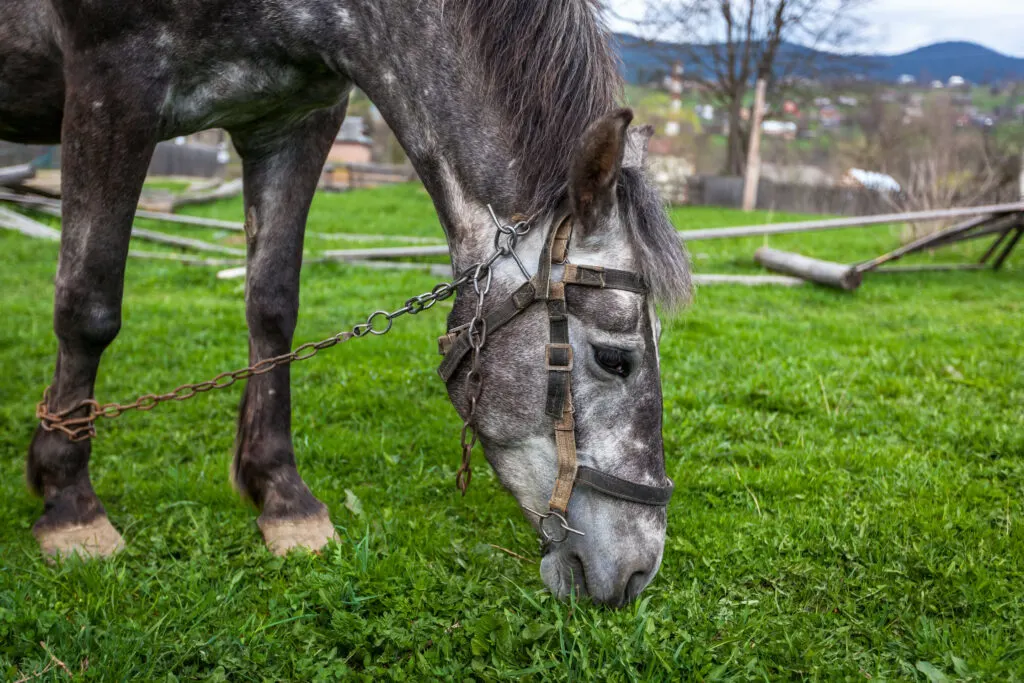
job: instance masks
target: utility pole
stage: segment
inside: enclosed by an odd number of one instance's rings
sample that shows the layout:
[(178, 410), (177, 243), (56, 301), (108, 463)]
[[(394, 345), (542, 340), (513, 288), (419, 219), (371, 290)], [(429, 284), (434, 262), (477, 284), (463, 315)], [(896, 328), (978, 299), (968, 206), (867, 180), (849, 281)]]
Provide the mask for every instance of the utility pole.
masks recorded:
[(759, 79), (756, 85), (755, 98), (751, 120), (751, 131), (746, 168), (742, 207), (744, 211), (752, 211), (756, 206), (761, 164), (760, 147), (762, 122), (765, 104), (766, 88), (766, 83), (765, 79)]
[(666, 136), (673, 137), (678, 136), (680, 132), (680, 124), (677, 118), (682, 107), (681, 98), (683, 87), (683, 81), (682, 81), (684, 70), (682, 63), (676, 62), (673, 66), (671, 75), (668, 84), (670, 96), (670, 110), (672, 118), (666, 123), (665, 132)]
[(1024, 149), (1022, 149), (1021, 156), (1021, 168), (1019, 178), (1019, 196), (1021, 201), (1024, 202)]

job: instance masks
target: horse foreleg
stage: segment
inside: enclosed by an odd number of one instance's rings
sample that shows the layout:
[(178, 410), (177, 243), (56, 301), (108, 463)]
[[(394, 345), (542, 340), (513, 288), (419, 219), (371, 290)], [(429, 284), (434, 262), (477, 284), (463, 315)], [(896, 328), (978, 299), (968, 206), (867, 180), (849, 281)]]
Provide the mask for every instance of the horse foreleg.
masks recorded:
[[(299, 308), (299, 283), (304, 229), (312, 197), (328, 153), (344, 115), (344, 105), (332, 110), (318, 112), (286, 131), (232, 134), (243, 159), (247, 241), (246, 314), (249, 330), (249, 356), (252, 363), (290, 351)], [(258, 523), (268, 548), (278, 555), (300, 546), (315, 551), (337, 536), (325, 505), (315, 498), (297, 471), (291, 435), (290, 373), (288, 365), (248, 379), (241, 406), (231, 477), (237, 489), (261, 509)]]
[[(48, 396), (49, 412), (64, 410), (92, 396), (101, 355), (120, 330), (124, 272), (134, 211), (154, 146), (155, 133), (142, 89), (131, 87), (96, 87), (95, 82), (71, 68), (63, 125), (63, 157), (62, 166), (63, 224), (55, 291), (54, 328), (58, 341), (56, 369)], [(109, 555), (123, 547), (123, 539), (109, 522), (104, 508), (91, 485), (88, 467), (91, 450), (91, 441), (72, 442), (63, 432), (36, 429), (27, 457), (26, 480), (31, 489), (44, 498), (44, 512), (32, 529), (45, 554)]]

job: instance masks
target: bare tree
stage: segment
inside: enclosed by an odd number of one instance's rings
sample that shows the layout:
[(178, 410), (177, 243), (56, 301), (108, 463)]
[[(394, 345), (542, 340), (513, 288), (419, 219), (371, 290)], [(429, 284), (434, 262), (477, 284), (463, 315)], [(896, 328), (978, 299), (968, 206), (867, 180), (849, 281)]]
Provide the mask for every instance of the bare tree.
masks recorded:
[[(861, 112), (857, 122), (862, 135), (843, 142), (839, 147), (839, 156), (847, 166), (857, 166), (888, 174), (899, 183), (901, 191), (885, 194), (889, 204), (899, 211), (918, 211), (1012, 201), (1019, 167), (1019, 145), (1012, 139), (1003, 139), (992, 131), (972, 126), (946, 93), (924, 96), (919, 93), (906, 104), (876, 96)], [(915, 223), (906, 230), (903, 238), (909, 241), (945, 227), (945, 223)]]
[[(974, 127), (967, 123), (947, 95), (935, 95), (916, 107), (908, 108), (876, 98), (865, 110), (859, 122), (863, 135), (844, 145), (839, 154), (850, 164), (886, 173), (900, 184), (900, 192), (886, 195), (891, 205), (899, 211), (918, 211), (1013, 201), (1020, 167), (1019, 146), (1014, 139), (1002, 139), (991, 131)], [(946, 227), (945, 222), (911, 224), (904, 233), (904, 240), (909, 241)]]
[(656, 49), (666, 62), (681, 61), (687, 68), (687, 77), (700, 83), (713, 101), (728, 111), (728, 139), (726, 173), (739, 176), (744, 172), (750, 125), (743, 117), (744, 100), (757, 79), (765, 78), (770, 96), (778, 97), (784, 89), (797, 81), (840, 69), (840, 60), (829, 58), (837, 51), (853, 45), (863, 25), (857, 12), (871, 0), (647, 0), (645, 17), (640, 26), (643, 39)]

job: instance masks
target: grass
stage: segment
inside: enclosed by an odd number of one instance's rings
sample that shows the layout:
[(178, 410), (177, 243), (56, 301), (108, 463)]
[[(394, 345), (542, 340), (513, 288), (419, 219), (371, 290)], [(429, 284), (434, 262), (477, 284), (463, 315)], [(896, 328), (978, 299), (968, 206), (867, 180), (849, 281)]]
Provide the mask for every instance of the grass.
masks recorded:
[[(640, 602), (619, 612), (553, 600), (542, 588), (533, 533), (481, 460), (467, 497), (454, 491), (459, 423), (436, 376), (435, 336), (443, 329), (444, 310), (400, 322), (386, 338), (356, 341), (293, 369), (295, 441), (303, 476), (331, 509), (343, 542), (321, 556), (271, 557), (262, 547), (253, 511), (237, 500), (227, 476), (238, 391), (229, 390), (101, 424), (91, 470), (95, 486), (129, 547), (112, 561), (48, 565), (41, 560), (29, 530), (42, 505), (23, 488), (23, 456), (33, 429), (32, 408), (52, 371), (51, 297), (55, 247), (3, 232), (0, 236), (3, 324), (0, 333), (0, 679), (12, 680), (48, 669), (39, 680), (68, 680), (49, 653), (63, 661), (76, 680), (598, 679), (603, 680), (1024, 680), (1024, 325), (1023, 272), (1019, 257), (1004, 272), (874, 276), (854, 295), (816, 289), (704, 287), (690, 310), (665, 326), (662, 348), (667, 461), (676, 485), (663, 568)], [(126, 285), (124, 330), (106, 355), (96, 394), (103, 400), (124, 399), (245, 364), (246, 349), (241, 282), (216, 280), (211, 270), (132, 260)], [(319, 265), (305, 269), (297, 343), (321, 337), (433, 285), (428, 276)], [(311, 230), (439, 236), (438, 222), (420, 189), (405, 187), (316, 198)], [(700, 272), (755, 272), (750, 255), (762, 243), (849, 262), (894, 247), (899, 229), (883, 227), (775, 238), (694, 243), (694, 263)], [(712, 209), (677, 209), (672, 218), (685, 229), (791, 218)], [(237, 201), (193, 210), (238, 220)], [(979, 244), (960, 254), (925, 256), (922, 260), (976, 255)]]
[(185, 192), (192, 183), (187, 180), (180, 180), (173, 178), (156, 176), (147, 179), (144, 185), (144, 191), (148, 190), (161, 191), (173, 194), (177, 194)]

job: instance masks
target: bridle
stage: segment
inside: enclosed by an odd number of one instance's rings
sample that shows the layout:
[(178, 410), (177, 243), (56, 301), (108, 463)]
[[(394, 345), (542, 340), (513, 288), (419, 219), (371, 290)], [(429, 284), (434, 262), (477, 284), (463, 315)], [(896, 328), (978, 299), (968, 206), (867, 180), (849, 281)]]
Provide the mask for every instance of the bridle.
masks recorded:
[[(650, 506), (666, 507), (675, 488), (670, 478), (663, 487), (639, 484), (578, 464), (571, 380), (575, 353), (570, 342), (565, 290), (572, 286), (601, 288), (648, 294), (644, 280), (638, 273), (589, 265), (570, 264), (567, 257), (573, 224), (572, 212), (565, 203), (556, 214), (542, 248), (536, 273), (531, 278), (515, 251), (516, 242), (529, 231), (531, 220), (522, 220), (513, 225), (504, 225), (492, 214), (498, 229), (495, 239), (496, 252), (489, 260), (476, 265), (470, 278), (478, 301), (471, 323), (452, 329), (439, 339), (439, 349), (444, 358), (437, 372), (447, 384), (470, 355), (471, 367), (466, 380), (470, 407), (462, 430), (463, 462), (456, 481), (464, 493), (471, 477), (470, 454), (477, 440), (475, 410), (483, 387), (479, 353), (488, 336), (536, 303), (546, 303), (549, 325), (549, 340), (545, 347), (544, 368), (548, 375), (545, 413), (553, 418), (558, 467), (556, 479), (546, 513), (523, 507), (539, 518), (541, 531), (547, 544), (565, 542), (569, 534), (586, 535), (568, 524), (567, 511), (575, 485), (587, 487), (609, 497)], [(501, 256), (512, 257), (527, 281), (485, 316), (483, 311), (485, 298), (490, 289), (493, 263)], [(562, 265), (562, 280), (552, 279), (552, 265)]]

